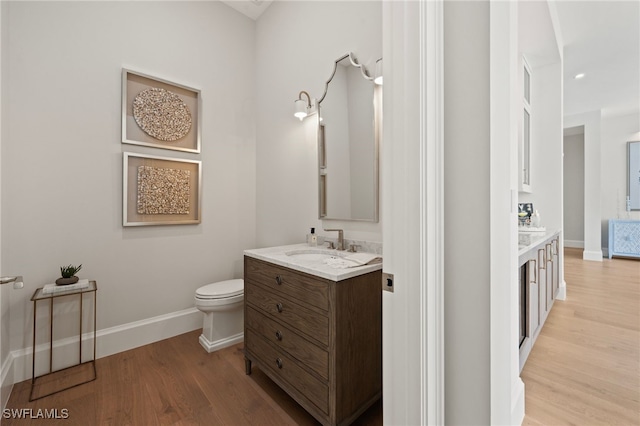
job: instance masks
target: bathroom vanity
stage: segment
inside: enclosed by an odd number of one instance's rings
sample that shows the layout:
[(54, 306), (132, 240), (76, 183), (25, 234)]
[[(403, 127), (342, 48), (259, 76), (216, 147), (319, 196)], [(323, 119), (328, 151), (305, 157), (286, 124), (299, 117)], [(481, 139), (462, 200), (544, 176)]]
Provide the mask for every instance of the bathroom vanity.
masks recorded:
[(245, 351), (246, 373), (251, 374), (252, 366), (257, 366), (321, 423), (327, 425), (348, 425), (381, 397), (382, 366), (381, 331), (381, 264), (360, 266), (346, 269), (335, 269), (322, 262), (325, 257), (346, 256), (346, 252), (318, 249), (305, 251), (306, 245), (297, 245), (245, 251), (244, 266), (245, 294)]

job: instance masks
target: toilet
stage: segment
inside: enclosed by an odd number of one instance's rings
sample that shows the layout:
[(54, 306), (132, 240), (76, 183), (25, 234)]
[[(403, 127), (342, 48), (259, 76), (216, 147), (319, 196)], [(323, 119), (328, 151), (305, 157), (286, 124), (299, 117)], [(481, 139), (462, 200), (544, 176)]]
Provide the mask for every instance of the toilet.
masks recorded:
[(243, 309), (244, 291), (244, 279), (234, 279), (210, 284), (197, 288), (195, 296), (195, 307), (204, 313), (202, 333), (199, 338), (200, 343), (206, 351), (210, 353), (223, 348), (243, 341), (244, 315)]

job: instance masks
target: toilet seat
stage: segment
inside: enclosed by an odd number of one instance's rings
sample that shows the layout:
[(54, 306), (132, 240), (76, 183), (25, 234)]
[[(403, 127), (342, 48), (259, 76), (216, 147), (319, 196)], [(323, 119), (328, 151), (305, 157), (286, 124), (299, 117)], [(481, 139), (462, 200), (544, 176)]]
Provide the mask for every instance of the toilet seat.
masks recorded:
[(200, 300), (211, 300), (232, 298), (235, 296), (241, 296), (244, 292), (244, 279), (234, 279), (214, 283), (206, 285), (197, 289), (195, 297)]

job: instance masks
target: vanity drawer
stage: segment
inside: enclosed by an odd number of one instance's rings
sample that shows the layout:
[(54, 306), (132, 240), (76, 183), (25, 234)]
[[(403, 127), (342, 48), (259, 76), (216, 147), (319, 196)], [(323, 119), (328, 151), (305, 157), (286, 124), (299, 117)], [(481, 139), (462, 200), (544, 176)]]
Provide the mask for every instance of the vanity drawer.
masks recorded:
[(307, 303), (328, 312), (329, 306), (329, 282), (319, 278), (296, 272), (286, 268), (271, 264), (252, 258), (245, 256), (244, 267), (245, 265), (244, 276), (245, 280), (251, 280), (259, 283), (271, 289), (275, 292), (302, 300)]
[(305, 339), (289, 328), (282, 325), (274, 321), (248, 306), (245, 321), (247, 326), (260, 335), (288, 353), (303, 364), (311, 369), (327, 381), (328, 378), (328, 369), (329, 367), (328, 352)]
[(329, 321), (328, 317), (319, 313), (306, 308), (290, 300), (280, 296), (249, 281), (245, 280), (245, 299), (246, 303), (253, 306), (258, 310), (271, 316), (286, 324), (290, 327), (310, 337), (327, 346), (329, 341)]
[(322, 381), (314, 377), (291, 358), (283, 351), (279, 350), (262, 337), (255, 333), (251, 329), (247, 329), (245, 337), (245, 344), (249, 351), (249, 354), (260, 367), (267, 370), (279, 379), (284, 381), (296, 389), (299, 396), (303, 396), (324, 413), (328, 414), (328, 385)]

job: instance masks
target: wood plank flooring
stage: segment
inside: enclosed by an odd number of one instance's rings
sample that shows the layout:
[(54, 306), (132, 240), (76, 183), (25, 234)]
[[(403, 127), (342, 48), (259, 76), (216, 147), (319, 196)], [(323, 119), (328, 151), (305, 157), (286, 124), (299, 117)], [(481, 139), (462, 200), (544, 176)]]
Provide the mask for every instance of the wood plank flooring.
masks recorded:
[[(7, 409), (32, 409), (33, 417), (38, 414), (38, 409), (48, 410), (57, 409), (60, 418), (63, 409), (68, 409), (68, 419), (2, 419), (2, 425), (112, 425), (117, 426), (134, 425), (318, 425), (314, 419), (255, 366), (250, 376), (245, 375), (244, 355), (240, 344), (209, 354), (198, 343), (199, 330), (97, 360), (97, 380), (29, 403), (30, 380), (14, 385)], [(379, 400), (353, 424), (360, 425), (382, 425), (382, 404)]]
[(521, 374), (525, 387), (525, 425), (576, 425), (585, 426), (608, 425), (640, 425), (640, 261), (628, 259), (606, 259), (602, 262), (583, 261), (581, 249), (565, 249), (565, 280), (567, 284), (567, 301), (556, 301)]

